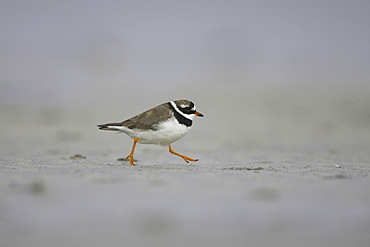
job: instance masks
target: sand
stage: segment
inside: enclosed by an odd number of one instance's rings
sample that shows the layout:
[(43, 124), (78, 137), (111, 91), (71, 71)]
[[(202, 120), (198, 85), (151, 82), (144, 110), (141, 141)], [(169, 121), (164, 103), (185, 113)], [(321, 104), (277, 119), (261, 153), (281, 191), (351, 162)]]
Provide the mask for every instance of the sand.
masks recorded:
[[(5, 128), (1, 129), (0, 188), (0, 241), (3, 246), (201, 246), (368, 246), (370, 239), (370, 201), (369, 108), (369, 101), (366, 94), (351, 95), (338, 93), (328, 100), (324, 95), (302, 102), (300, 94), (271, 93), (262, 100), (260, 91), (257, 96), (246, 99), (241, 95), (228, 104), (210, 105), (206, 101), (215, 96), (210, 95), (199, 101), (198, 110), (205, 114), (205, 119), (197, 119), (189, 134), (173, 146), (174, 150), (200, 160), (188, 164), (178, 157), (169, 154), (166, 148), (150, 145), (139, 145), (136, 153), (137, 167), (131, 167), (128, 162), (116, 161), (129, 153), (132, 142), (127, 136), (98, 131), (94, 125), (113, 120), (116, 113), (97, 108), (46, 108), (6, 107), (1, 108)], [(246, 102), (241, 111), (226, 111), (239, 102)], [(228, 112), (228, 119), (218, 119), (219, 111)], [(143, 103), (137, 107), (146, 110)]]

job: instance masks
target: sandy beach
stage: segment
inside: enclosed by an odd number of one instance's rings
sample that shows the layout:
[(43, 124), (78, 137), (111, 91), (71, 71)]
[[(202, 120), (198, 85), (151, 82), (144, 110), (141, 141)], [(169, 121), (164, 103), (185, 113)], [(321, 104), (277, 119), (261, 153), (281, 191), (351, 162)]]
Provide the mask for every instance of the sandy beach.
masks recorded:
[[(216, 93), (197, 101), (199, 111), (205, 114), (205, 119), (196, 119), (193, 129), (181, 140), (173, 145), (174, 149), (191, 157), (200, 158), (198, 162), (187, 164), (181, 159), (168, 153), (167, 148), (150, 145), (139, 145), (136, 152), (137, 166), (132, 168), (128, 162), (116, 160), (128, 154), (132, 140), (127, 136), (98, 131), (95, 125), (114, 118), (118, 111), (104, 112), (104, 109), (53, 109), (1, 108), (5, 127), (1, 131), (0, 189), (0, 237), (2, 246), (212, 246), (367, 246), (369, 242), (370, 218), (369, 170), (370, 165), (368, 120), (364, 119), (370, 108), (367, 96), (356, 93), (354, 98), (344, 92), (335, 92), (328, 101), (326, 96), (316, 96), (315, 100), (299, 100), (303, 91), (289, 92), (282, 90), (270, 95), (265, 90), (258, 90), (246, 98), (241, 94), (234, 94), (233, 100), (215, 104), (206, 104)], [(218, 111), (228, 110), (228, 118), (217, 119)], [(230, 129), (230, 119), (242, 123)], [(232, 106), (243, 103), (242, 111), (238, 111)], [(88, 122), (90, 128), (78, 128)], [(138, 108), (145, 109), (145, 103), (141, 103)], [(287, 97), (298, 104), (290, 104)]]

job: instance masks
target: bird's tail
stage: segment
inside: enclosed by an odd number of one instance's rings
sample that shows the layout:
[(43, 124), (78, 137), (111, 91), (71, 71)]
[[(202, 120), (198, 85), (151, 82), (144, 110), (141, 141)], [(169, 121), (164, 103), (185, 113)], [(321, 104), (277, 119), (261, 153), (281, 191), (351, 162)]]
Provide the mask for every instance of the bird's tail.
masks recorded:
[(106, 123), (108, 124), (103, 124), (97, 125), (98, 129), (101, 130), (115, 131), (119, 131), (122, 130), (122, 123)]

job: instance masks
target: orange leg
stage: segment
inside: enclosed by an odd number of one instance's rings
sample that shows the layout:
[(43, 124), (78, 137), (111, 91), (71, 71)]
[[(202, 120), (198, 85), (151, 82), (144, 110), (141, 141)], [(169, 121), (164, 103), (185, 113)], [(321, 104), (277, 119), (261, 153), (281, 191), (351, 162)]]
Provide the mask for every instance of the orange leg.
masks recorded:
[(195, 161), (194, 162), (198, 161), (198, 159), (193, 159), (184, 155), (182, 155), (176, 152), (172, 149), (171, 145), (169, 145), (169, 152), (172, 154), (179, 156), (184, 159), (188, 164), (190, 160), (191, 161)]
[(134, 152), (136, 145), (139, 140), (139, 139), (137, 136), (134, 140), (131, 152), (130, 153), (126, 158), (126, 159), (129, 158), (129, 161), (132, 166), (136, 166), (135, 165), (133, 161)]

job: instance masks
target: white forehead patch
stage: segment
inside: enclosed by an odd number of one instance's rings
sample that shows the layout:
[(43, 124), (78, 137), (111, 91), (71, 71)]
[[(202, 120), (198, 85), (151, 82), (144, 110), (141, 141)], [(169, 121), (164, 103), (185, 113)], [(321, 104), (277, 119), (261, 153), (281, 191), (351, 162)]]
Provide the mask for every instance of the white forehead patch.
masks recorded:
[[(189, 106), (186, 105), (180, 105), (181, 108), (185, 108)], [(196, 110), (195, 104), (191, 110), (194, 111)]]

